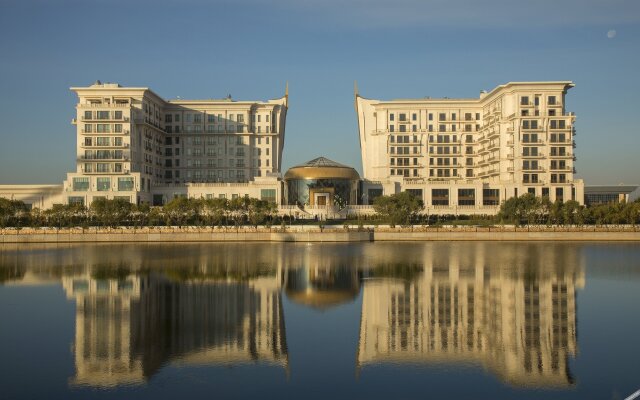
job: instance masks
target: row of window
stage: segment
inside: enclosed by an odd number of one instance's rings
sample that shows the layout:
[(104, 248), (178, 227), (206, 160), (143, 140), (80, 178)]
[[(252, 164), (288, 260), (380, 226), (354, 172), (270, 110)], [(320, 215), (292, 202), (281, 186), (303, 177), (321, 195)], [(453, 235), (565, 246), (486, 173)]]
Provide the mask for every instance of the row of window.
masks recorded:
[[(192, 123), (196, 124), (204, 122), (206, 115), (206, 123), (223, 123), (230, 121), (241, 123), (245, 123), (245, 114), (230, 114), (225, 118), (222, 113), (214, 114), (192, 113), (184, 113), (184, 123)], [(181, 114), (165, 114), (165, 123), (179, 123), (181, 120)], [(251, 114), (251, 122), (262, 122), (263, 115), (259, 114)], [(270, 122), (270, 114), (264, 114), (264, 122)]]
[[(521, 96), (520, 99), (520, 105), (525, 106), (532, 105), (539, 106), (540, 104), (541, 96), (539, 95), (534, 95), (533, 97), (534, 101), (532, 103), (531, 101), (531, 97), (529, 96)], [(549, 96), (547, 96), (547, 105), (549, 105), (554, 106), (559, 105), (557, 96), (553, 95)]]
[(123, 168), (123, 163), (84, 163), (82, 168), (82, 172), (87, 173), (120, 173), (127, 172)]
[[(200, 145), (204, 144), (211, 145), (220, 145), (227, 144), (231, 145), (235, 144), (240, 145), (262, 145), (262, 138), (246, 138), (241, 136), (225, 138), (211, 137), (199, 137), (186, 137), (186, 145)], [(165, 140), (165, 145), (180, 144), (180, 138), (178, 137), (173, 138), (168, 136)], [(270, 144), (270, 137), (265, 138), (265, 144)]]
[(90, 147), (91, 146), (117, 147), (123, 146), (123, 137), (84, 137), (84, 146)]
[[(227, 182), (237, 182), (256, 177), (262, 176), (262, 171), (252, 169), (249, 176), (245, 175), (244, 170), (221, 170), (211, 171), (213, 170), (203, 171), (198, 170), (192, 171), (186, 171), (186, 173), (182, 175), (185, 181), (194, 181)], [(166, 180), (181, 179), (181, 171), (179, 170), (171, 171), (173, 170), (167, 170), (164, 177)]]
[[(95, 180), (95, 190), (100, 191), (110, 191), (114, 189), (118, 191), (130, 191), (134, 190), (134, 177), (118, 177), (113, 183), (117, 185), (112, 188), (112, 178), (108, 177), (97, 177)], [(90, 177), (76, 177), (72, 179), (72, 187), (73, 191), (90, 191)]]
[[(438, 132), (458, 132), (458, 127), (454, 124), (438, 124)], [(418, 132), (417, 125), (411, 125), (411, 130), (409, 130), (407, 125), (402, 125), (398, 125), (398, 132), (402, 133), (405, 132)], [(464, 124), (462, 132), (472, 132), (481, 130), (479, 125)], [(389, 128), (389, 132), (392, 133), (396, 132), (396, 126), (390, 123)], [(431, 123), (428, 126), (428, 132), (434, 132), (434, 127)]]
[(187, 126), (183, 129), (179, 126), (173, 126), (167, 125), (165, 128), (165, 132), (169, 134), (188, 133), (186, 134), (199, 133), (259, 133), (267, 133), (265, 134), (276, 133), (270, 126), (263, 127), (261, 126), (253, 127), (252, 131), (246, 125), (207, 125), (205, 131), (201, 125), (193, 125)]
[(123, 124), (84, 124), (83, 133), (109, 133), (111, 132), (116, 133), (123, 133)]
[(84, 111), (83, 116), (83, 120), (121, 120), (125, 119), (124, 114), (123, 116), (123, 111)]
[[(438, 121), (456, 121), (458, 116), (456, 112), (450, 113), (438, 113)], [(475, 120), (474, 117), (474, 113), (468, 112), (470, 113), (464, 113), (464, 121), (480, 121), (480, 114), (475, 112)], [(398, 113), (398, 122), (405, 122), (409, 121), (407, 113)], [(411, 113), (411, 121), (417, 121), (418, 117), (418, 113)], [(389, 121), (395, 121), (395, 113), (389, 113)], [(434, 117), (434, 113), (428, 113), (428, 120), (432, 121)]]

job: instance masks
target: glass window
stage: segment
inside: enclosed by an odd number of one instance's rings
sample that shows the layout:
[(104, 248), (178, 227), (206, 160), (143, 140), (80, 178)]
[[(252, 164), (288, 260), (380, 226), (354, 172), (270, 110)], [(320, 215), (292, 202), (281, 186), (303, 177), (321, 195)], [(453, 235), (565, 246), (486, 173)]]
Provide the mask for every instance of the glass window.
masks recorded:
[(84, 199), (83, 197), (75, 196), (70, 196), (69, 195), (68, 200), (69, 205), (84, 205)]
[(261, 189), (261, 200), (270, 201), (268, 202), (275, 203), (276, 201), (276, 190), (274, 189)]
[(108, 177), (98, 177), (97, 180), (97, 190), (100, 191), (109, 191), (110, 189), (111, 183), (111, 179)]
[(118, 191), (130, 191), (134, 190), (134, 178), (132, 177), (125, 177), (123, 178), (118, 178)]
[(78, 178), (73, 178), (73, 191), (88, 191), (89, 189), (89, 178), (87, 177), (80, 177)]

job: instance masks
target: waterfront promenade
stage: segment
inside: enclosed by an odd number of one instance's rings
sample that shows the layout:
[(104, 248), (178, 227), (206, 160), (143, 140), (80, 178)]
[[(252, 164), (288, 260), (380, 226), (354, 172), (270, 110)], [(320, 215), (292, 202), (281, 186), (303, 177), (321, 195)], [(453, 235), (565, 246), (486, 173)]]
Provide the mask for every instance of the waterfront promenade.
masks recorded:
[(322, 228), (316, 225), (299, 225), (301, 226), (273, 227), (173, 227), (115, 228), (42, 228), (4, 229), (0, 230), (0, 243), (63, 243), (150, 242), (350, 242), (377, 241), (574, 241), (603, 241), (640, 242), (640, 227), (628, 226), (599, 226), (563, 227), (533, 226), (526, 227), (500, 226), (491, 227), (455, 226), (434, 227), (428, 226), (396, 227), (383, 226), (329, 225)]

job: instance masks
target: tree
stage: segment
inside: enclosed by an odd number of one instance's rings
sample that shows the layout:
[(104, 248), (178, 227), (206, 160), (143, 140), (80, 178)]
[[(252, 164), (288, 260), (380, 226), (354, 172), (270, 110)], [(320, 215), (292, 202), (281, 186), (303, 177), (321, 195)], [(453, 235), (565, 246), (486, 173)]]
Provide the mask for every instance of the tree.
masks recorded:
[(124, 224), (133, 210), (133, 205), (128, 200), (122, 199), (115, 199), (111, 200), (103, 198), (98, 198), (93, 201), (90, 207), (90, 211), (103, 226), (115, 227)]
[(82, 204), (73, 203), (75, 204), (54, 204), (51, 209), (45, 210), (43, 213), (48, 226), (63, 227), (68, 227), (81, 222), (87, 221), (87, 208)]
[(408, 192), (400, 192), (402, 193), (393, 194), (388, 196), (384, 195), (376, 198), (373, 205), (376, 212), (389, 220), (392, 227), (398, 224), (409, 224), (418, 214), (423, 208), (423, 204), (421, 200)]
[(21, 201), (15, 200), (11, 200), (4, 198), (0, 198), (0, 227), (9, 226), (17, 226), (19, 223), (21, 218), (24, 218), (28, 213), (28, 209), (25, 203)]
[(274, 203), (265, 200), (261, 200), (254, 198), (250, 198), (247, 207), (247, 218), (250, 223), (255, 227), (262, 223), (269, 217), (275, 215), (276, 207)]
[(577, 201), (573, 200), (569, 200), (562, 205), (562, 212), (563, 220), (564, 224), (578, 224), (579, 217), (581, 219), (581, 206)]
[(182, 197), (178, 197), (163, 206), (163, 210), (169, 218), (171, 222), (179, 226), (184, 225), (191, 221), (198, 220), (202, 210), (202, 204), (199, 200)]
[(204, 207), (204, 212), (208, 219), (210, 225), (221, 225), (225, 219), (228, 211), (228, 200), (225, 198), (214, 198), (204, 200), (203, 209)]

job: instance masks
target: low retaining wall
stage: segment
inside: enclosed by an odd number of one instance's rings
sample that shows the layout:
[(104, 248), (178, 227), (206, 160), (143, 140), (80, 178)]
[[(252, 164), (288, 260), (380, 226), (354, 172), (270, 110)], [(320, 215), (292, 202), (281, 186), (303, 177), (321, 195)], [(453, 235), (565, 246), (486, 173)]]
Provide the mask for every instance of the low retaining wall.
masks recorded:
[(367, 231), (348, 231), (344, 230), (338, 231), (291, 231), (293, 232), (234, 230), (223, 231), (191, 230), (122, 230), (103, 231), (79, 230), (49, 231), (45, 233), (36, 233), (16, 231), (6, 234), (0, 234), (0, 243), (97, 243), (120, 242), (241, 242), (245, 241), (258, 242), (353, 242), (372, 241), (373, 232)]
[(394, 228), (382, 227), (359, 230), (355, 227), (349, 229), (333, 227), (321, 230), (316, 226), (297, 226), (285, 230), (261, 228), (255, 229), (166, 228), (118, 229), (24, 229), (20, 230), (12, 229), (0, 230), (0, 243), (97, 243), (120, 242), (271, 242), (355, 242), (378, 241), (599, 241), (640, 242), (640, 229), (630, 227), (617, 229), (607, 228), (483, 228), (479, 227), (447, 228)]

